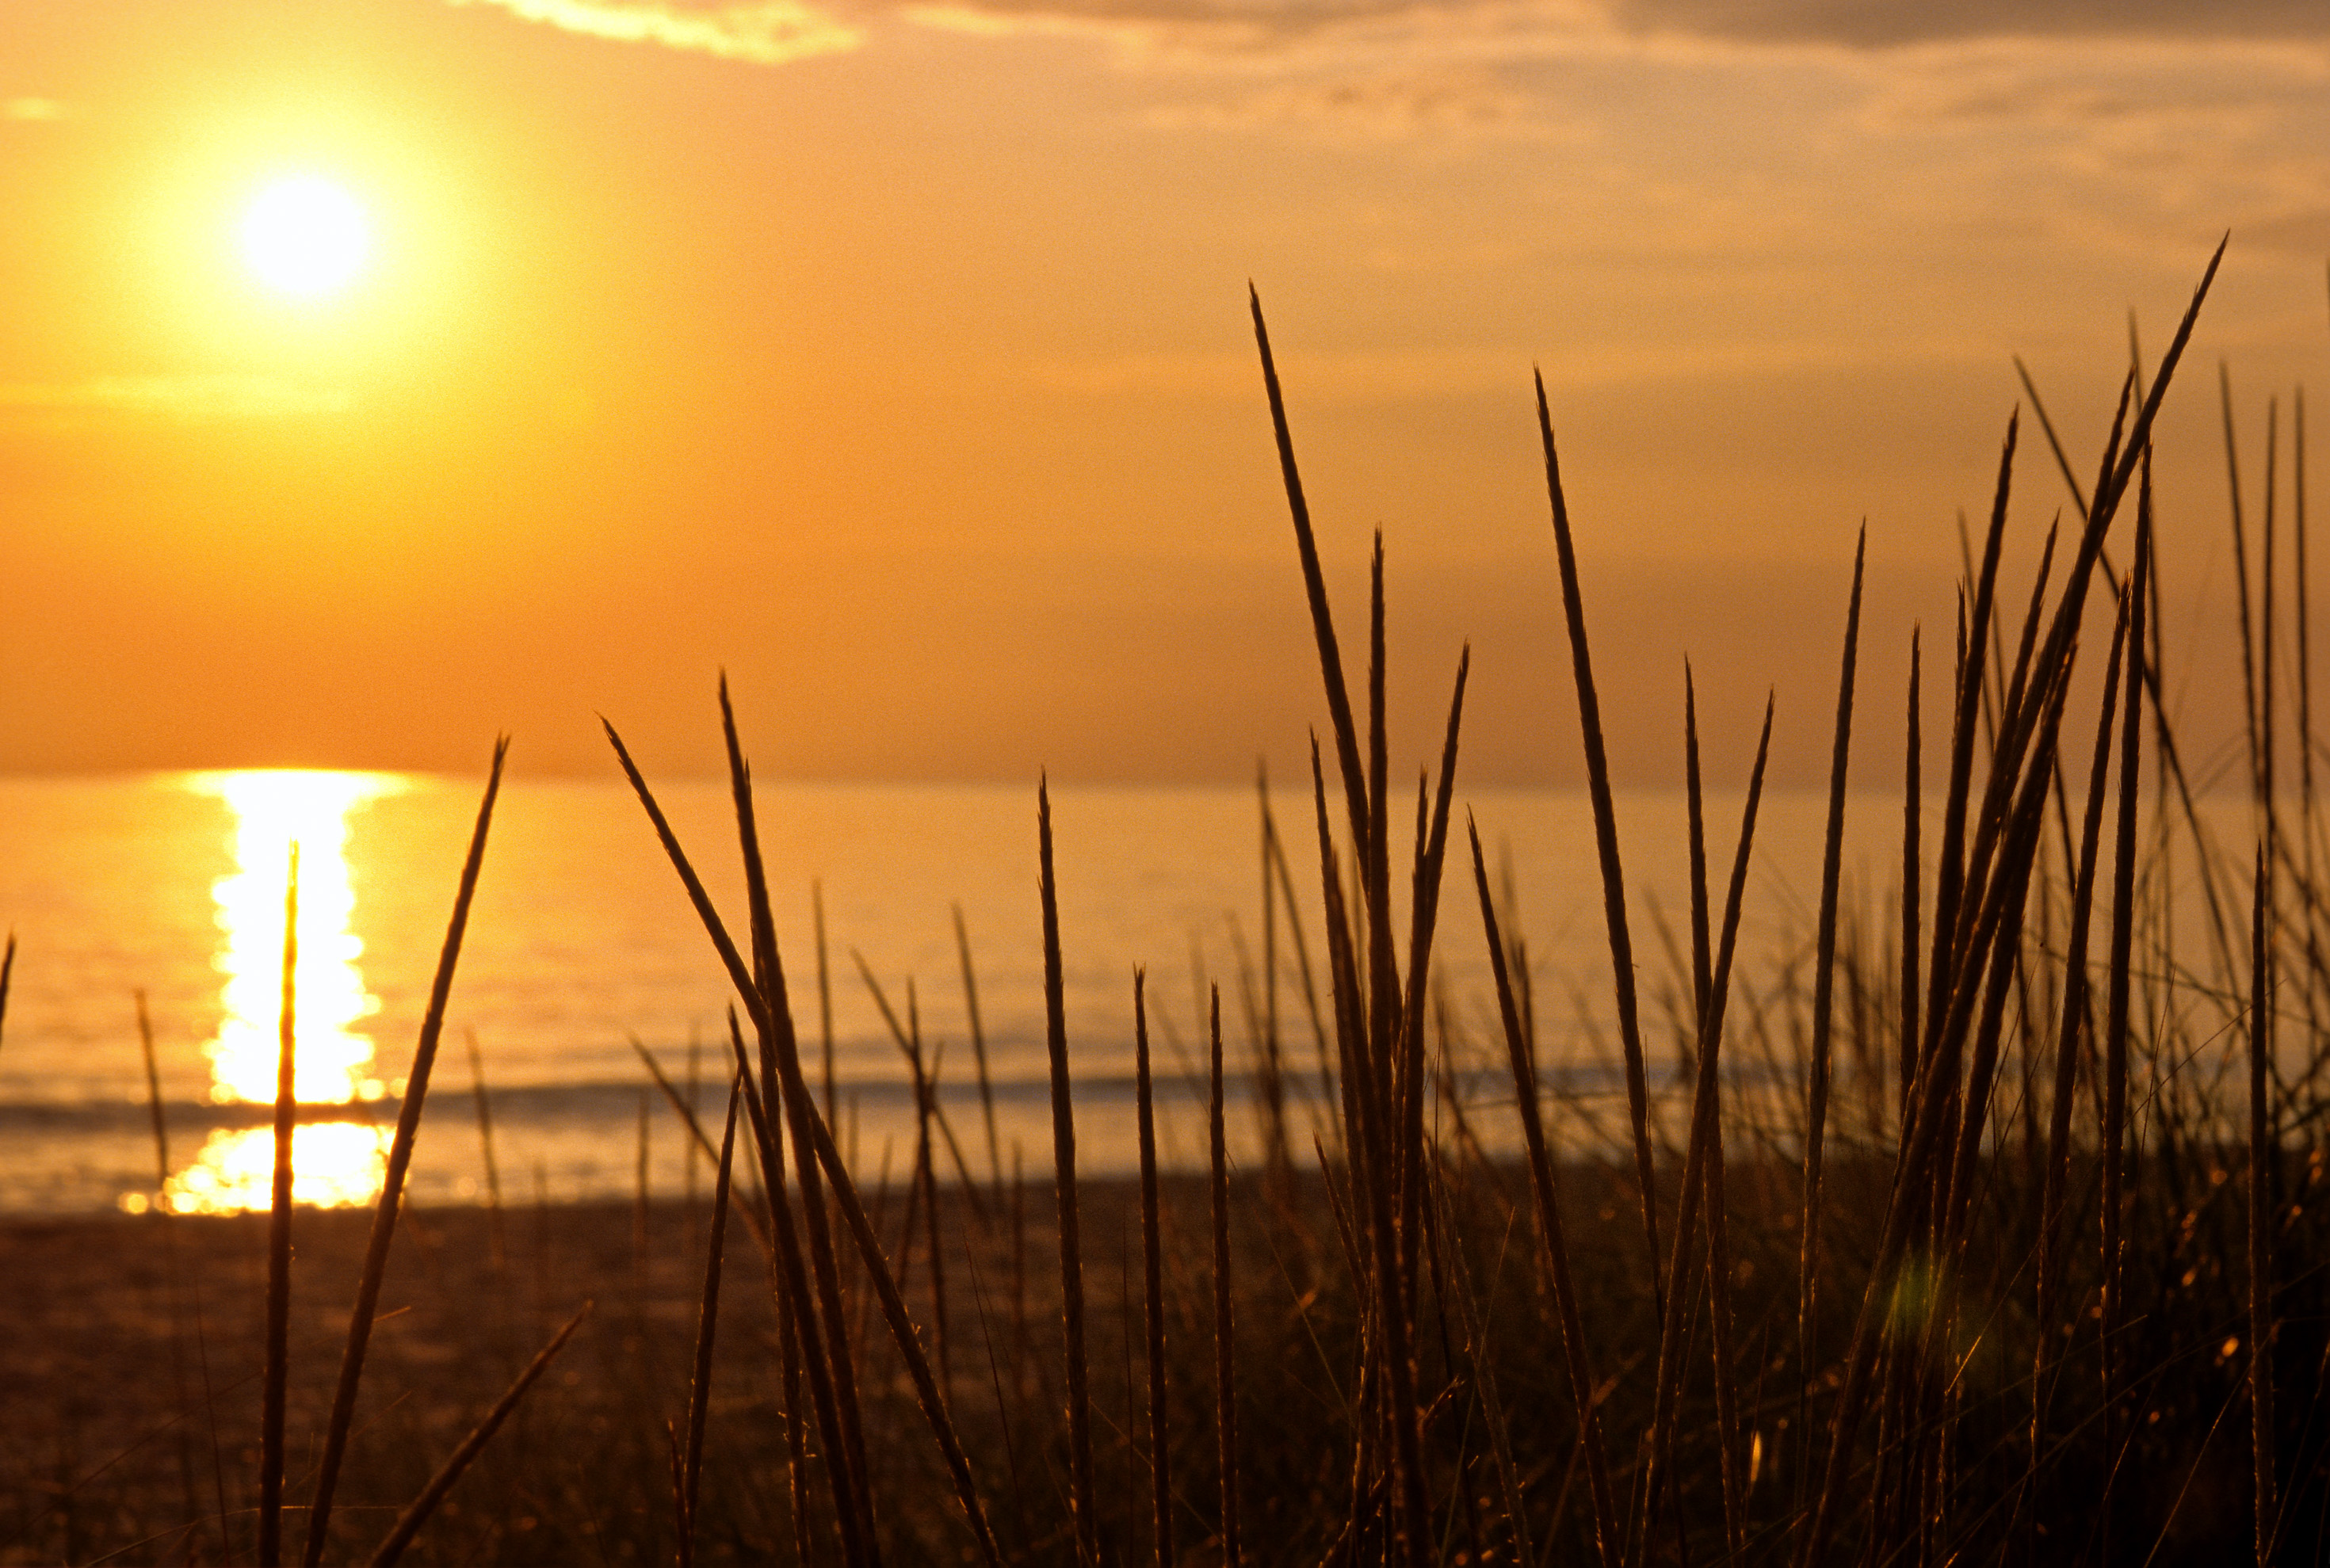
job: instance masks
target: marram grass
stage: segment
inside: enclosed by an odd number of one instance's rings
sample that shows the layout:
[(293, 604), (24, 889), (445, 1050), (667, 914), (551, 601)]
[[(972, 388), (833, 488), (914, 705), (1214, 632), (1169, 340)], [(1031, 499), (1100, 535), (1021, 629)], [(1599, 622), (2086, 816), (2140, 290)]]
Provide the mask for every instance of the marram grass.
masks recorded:
[[(258, 1221), (156, 1218), (99, 1255), (75, 1226), (13, 1226), (12, 1409), (43, 1411), (0, 1443), (0, 1561), (596, 1563), (1539, 1564), (2318, 1562), (2326, 1545), (2330, 1360), (2325, 833), (2312, 786), (2302, 400), (2293, 401), (2285, 492), (2278, 412), (2269, 415), (2255, 585), (2225, 382), (2257, 843), (2222, 851), (2202, 835), (2163, 699), (2149, 439), (2216, 265), (2157, 369), (2126, 375), (2112, 434), (2087, 486), (2023, 375), (2072, 514), (2022, 600), (1999, 567), (2021, 427), (2009, 423), (1977, 564), (1971, 537), (1953, 665), (1926, 672), (1912, 635), (1899, 883), (1888, 904), (1855, 909), (1840, 882), (1854, 748), (1892, 745), (1857, 679), (1862, 560), (1839, 583), (1842, 641), (1810, 989), (1735, 965), (1766, 751), (1760, 744), (1720, 901), (1709, 873), (1691, 685), (1684, 708), (1693, 889), (1689, 959), (1671, 943), (1691, 1085), (1684, 1124), (1651, 1085), (1579, 557), (1543, 384), (1536, 388), (1559, 604), (1576, 685), (1611, 969), (1564, 980), (1610, 991), (1627, 1113), (1609, 1132), (1539, 1072), (1576, 1044), (1540, 1033), (1525, 948), (1467, 819), (1494, 1010), (1452, 1006), (1433, 976), (1470, 655), (1459, 666), (1436, 776), (1419, 779), (1411, 841), (1397, 845), (1385, 716), (1384, 553), (1374, 555), (1365, 671), (1346, 672), (1258, 297), (1253, 320), (1331, 723), (1312, 751), (1320, 884), (1301, 890), (1264, 798), (1262, 976), (1225, 977), (1247, 1004), (1243, 1043), (1208, 987), (1208, 1166), (1186, 1177), (1158, 1169), (1144, 976), (1134, 973), (1141, 1177), (1094, 1184), (1076, 1175), (1074, 1059), (1058, 978), (1077, 935), (1058, 922), (1047, 791), (1036, 801), (1056, 1148), (1048, 1178), (997, 1141), (970, 933), (954, 926), (986, 1131), (982, 1170), (941, 1110), (911, 978), (903, 1019), (860, 961), (915, 1079), (918, 1138), (906, 1193), (863, 1189), (837, 1141), (822, 902), (816, 950), (822, 1093), (810, 1085), (772, 920), (744, 745), (720, 693), (749, 909), (738, 943), (612, 726), (607, 735), (734, 989), (727, 1110), (717, 1144), (651, 1055), (643, 1063), (715, 1176), (708, 1226), (647, 1224), (640, 1253), (614, 1210), (536, 1208), (530, 1243), (502, 1208), (414, 1215), (392, 1182), (373, 1218), (277, 1209), (268, 1285)], [(409, 1160), (494, 798), (488, 783), (391, 1163)], [(1224, 1122), (1235, 1074), (1255, 1082), (1262, 1166), (1233, 1168)], [(1947, 683), (1937, 795), (1923, 789), (1920, 675)], [(99, 1326), (80, 1304), (150, 1278), (171, 1310)], [(2212, 941), (2180, 949), (2169, 888), (2198, 872)], [(1280, 997), (1300, 997), (1319, 1070), (1282, 1056)], [(2099, 711), (2081, 789), (2069, 788), (2065, 713)], [(723, 1268), (728, 1215), (744, 1221), (766, 1268)], [(2298, 649), (2298, 683), (2277, 695), (2278, 638)], [(2295, 799), (2275, 789), (2276, 751), (2301, 759)], [(317, 1332), (315, 1292), (355, 1303)], [(1492, 1069), (1511, 1099), (1458, 1097)], [(1407, 929), (1393, 930), (1393, 876), (1408, 877)]]

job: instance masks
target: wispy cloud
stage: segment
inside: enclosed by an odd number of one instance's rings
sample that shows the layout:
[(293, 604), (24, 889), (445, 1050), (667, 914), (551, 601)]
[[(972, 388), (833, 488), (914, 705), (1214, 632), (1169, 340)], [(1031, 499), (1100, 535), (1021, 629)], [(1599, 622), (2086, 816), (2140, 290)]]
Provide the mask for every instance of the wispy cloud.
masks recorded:
[(1401, 68), (1428, 59), (1495, 59), (1633, 47), (1633, 40), (1611, 23), (1606, 0), (892, 0), (905, 18), (926, 26), (974, 33), (1084, 36), (1103, 41), (1127, 60), (1170, 66), (1261, 70), (1330, 64), (1367, 57)]
[(14, 122), (43, 122), (59, 120), (67, 117), (66, 106), (59, 100), (41, 97), (21, 96), (0, 100), (0, 119)]
[(1956, 164), (1961, 197), (1984, 185), (1994, 209), (2016, 207), (2093, 241), (2117, 231), (2118, 246), (2141, 251), (2165, 231), (2194, 236), (2231, 226), (2239, 253), (2257, 241), (2273, 249), (2306, 230), (2275, 229), (2276, 222), (2318, 209), (2330, 175), (2330, 49), (2269, 40), (2174, 41), (2155, 37), (2075, 43), (2051, 41), (1932, 43), (1890, 54), (1869, 66), (1857, 103), (1839, 122), (1871, 143)]
[(2318, 207), (2309, 211), (2299, 211), (2259, 222), (2241, 230), (2240, 238), (2251, 244), (2302, 257), (2310, 261), (2330, 254), (2330, 207)]
[(1630, 31), (1666, 31), (1750, 42), (1822, 43), (1871, 49), (1970, 38), (2161, 37), (2204, 39), (2330, 39), (2330, 12), (2316, 0), (1954, 0), (1945, 5), (1924, 0), (1613, 0), (1613, 20)]
[[(1509, 396), (1527, 388), (1533, 369), (1550, 385), (1575, 390), (1729, 381), (1749, 382), (1778, 374), (1902, 370), (1906, 365), (1994, 364), (1991, 348), (1956, 337), (1909, 337), (1874, 345), (1805, 337), (1760, 342), (1679, 342), (1668, 345), (1585, 345), (1549, 355), (1518, 345), (1424, 351), (1294, 353), (1280, 356), (1282, 377), (1312, 406), (1360, 405), (1463, 396)], [(1253, 356), (1243, 350), (1041, 360), (996, 365), (998, 376), (1025, 381), (1041, 389), (1087, 396), (1157, 395), (1203, 402), (1247, 402), (1260, 385)]]
[(1486, 138), (1578, 146), (1596, 139), (1597, 128), (1589, 118), (1570, 110), (1493, 67), (1455, 62), (1353, 72), (1320, 80), (1282, 80), (1224, 98), (1162, 105), (1143, 115), (1145, 122), (1160, 128), (1246, 131), (1265, 128), (1283, 130), (1333, 143), (1403, 142), (1423, 136), (1465, 140)]
[(187, 423), (260, 420), (342, 413), (353, 406), (353, 396), (346, 389), (317, 387), (273, 377), (241, 373), (100, 377), (66, 383), (0, 383), (0, 420), (10, 424), (71, 427), (126, 419)]
[(901, 0), (904, 13), (925, 24), (980, 32), (1103, 32), (1129, 43), (1249, 51), (1295, 46), (1331, 38), (1402, 33), (1419, 38), (1466, 37), (1597, 48), (1639, 41), (1879, 50), (1976, 39), (2148, 38), (2330, 43), (2330, 11), (2317, 0), (1956, 0), (1939, 5), (1926, 0)]
[(494, 5), (518, 17), (591, 37), (620, 42), (648, 43), (753, 64), (772, 65), (855, 49), (863, 41), (861, 33), (816, 7), (791, 0), (768, 0), (742, 4), (690, 4), (686, 0), (449, 0), (452, 4)]
[(2041, 227), (2105, 228), (2147, 247), (2163, 232), (2211, 231), (2312, 212), (2330, 168), (2330, 9), (2322, 0), (892, 0), (911, 21), (964, 31), (1089, 35), (1170, 88), (1139, 117), (1160, 129), (1267, 134), (1329, 143), (1404, 145), (1438, 156), (1530, 140), (1564, 149), (1531, 175), (1574, 233), (1590, 213), (1638, 232), (1646, 220), (1753, 247), (1779, 228), (1829, 234), (1883, 212), (1917, 223), (1956, 213), (1972, 232), (2012, 215)]
[[(1352, 33), (1436, 24), (1450, 7), (1427, 0), (905, 0), (900, 10), (923, 25), (985, 34), (1018, 33), (1090, 33), (1137, 47), (1239, 53), (1272, 51)], [(1590, 0), (1552, 0), (1539, 13), (1595, 11)]]

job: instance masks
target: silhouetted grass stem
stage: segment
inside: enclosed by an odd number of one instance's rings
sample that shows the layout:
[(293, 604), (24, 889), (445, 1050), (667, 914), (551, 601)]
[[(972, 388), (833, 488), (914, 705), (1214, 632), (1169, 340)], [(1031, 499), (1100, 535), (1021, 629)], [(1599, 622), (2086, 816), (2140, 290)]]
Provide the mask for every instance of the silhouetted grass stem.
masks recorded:
[(357, 1392), (429, 1083), (440, 1038), (454, 973), (467, 926), (508, 745), (507, 736), (498, 738), (439, 959), (389, 1153), (350, 1323), (349, 1334), (318, 1469), (303, 1554), (305, 1568), (316, 1568), (326, 1548), (333, 1497), (354, 1417)]

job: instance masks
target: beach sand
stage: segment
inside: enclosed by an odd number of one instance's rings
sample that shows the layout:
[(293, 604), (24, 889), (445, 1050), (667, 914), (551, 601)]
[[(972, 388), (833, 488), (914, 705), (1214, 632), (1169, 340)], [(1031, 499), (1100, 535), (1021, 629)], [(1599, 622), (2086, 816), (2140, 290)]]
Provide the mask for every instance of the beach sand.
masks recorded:
[[(593, 1314), (418, 1538), (406, 1562), (625, 1562), (669, 1560), (674, 1544), (666, 1422), (684, 1423), (710, 1212), (708, 1189), (693, 1204), (517, 1206), (497, 1217), (480, 1207), (406, 1213), (384, 1288), (326, 1561), (361, 1560), (529, 1359), (586, 1300)], [(267, 1217), (122, 1215), (1, 1226), (0, 1356), (0, 1563), (244, 1561), (255, 1554), (265, 1308)], [(1057, 1410), (1059, 1306), (1054, 1193), (1033, 1184), (1020, 1190), (1016, 1270), (1009, 1197), (986, 1196), (990, 1217), (967, 1223), (961, 1192), (942, 1193), (955, 1396), (974, 1461), (1020, 1476), (1015, 1497), (1049, 1499), (1039, 1435), (1022, 1432), (1015, 1452), (993, 1419), (999, 1393)], [(763, 1558), (791, 1539), (782, 1382), (768, 1269), (752, 1233), (731, 1218), (697, 1543), (701, 1559)], [(289, 1347), (286, 1551), (298, 1551), (372, 1216), (370, 1210), (299, 1210), (295, 1214)], [(857, 1363), (886, 1526), (912, 1539), (923, 1524), (948, 1557), (970, 1544), (870, 1290), (851, 1289)], [(1132, 1183), (1082, 1184), (1096, 1403), (1119, 1407), (1133, 1395), (1119, 1312), (1140, 1308), (1139, 1209)], [(1200, 1366), (1210, 1274), (1202, 1184), (1180, 1180), (1170, 1196), (1175, 1310)], [(917, 1250), (906, 1287), (918, 1322), (933, 1333), (928, 1270)], [(903, 1193), (874, 1200), (885, 1236), (895, 1240), (905, 1219)], [(990, 1362), (977, 1324), (1018, 1318)]]

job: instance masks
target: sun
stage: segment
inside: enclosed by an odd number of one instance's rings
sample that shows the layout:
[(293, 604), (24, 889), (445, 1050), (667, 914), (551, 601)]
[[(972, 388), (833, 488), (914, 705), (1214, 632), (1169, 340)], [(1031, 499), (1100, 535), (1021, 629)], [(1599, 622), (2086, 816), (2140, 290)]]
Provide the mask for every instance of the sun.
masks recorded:
[(365, 209), (346, 189), (326, 177), (312, 175), (284, 177), (263, 187), (246, 210), (239, 230), (244, 259), (260, 281), (279, 293), (302, 299), (320, 299), (340, 292), (362, 271), (371, 247), (371, 230)]

